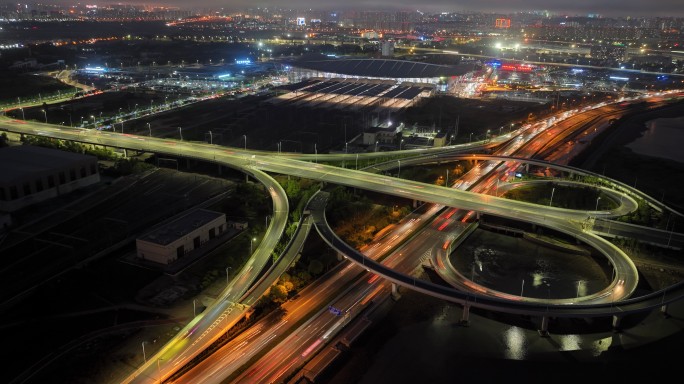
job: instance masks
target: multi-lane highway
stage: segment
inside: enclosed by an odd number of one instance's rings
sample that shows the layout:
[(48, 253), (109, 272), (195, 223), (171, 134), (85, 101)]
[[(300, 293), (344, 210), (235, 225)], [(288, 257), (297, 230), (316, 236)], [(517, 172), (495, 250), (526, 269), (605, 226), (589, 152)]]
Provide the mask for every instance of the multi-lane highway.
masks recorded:
[[(0, 122), (0, 129), (13, 132), (59, 138), (87, 143), (181, 156), (215, 162), (243, 170), (265, 184), (271, 192), (276, 214), (267, 235), (241, 273), (239, 280), (232, 283), (214, 305), (192, 321), (187, 330), (166, 345), (158, 355), (135, 373), (130, 381), (143, 382), (154, 381), (167, 376), (176, 367), (185, 363), (224, 330), (234, 318), (230, 314), (254, 280), (281, 234), (287, 214), (287, 201), (276, 182), (261, 171), (280, 173), (382, 192), (426, 202), (430, 202), (550, 226), (579, 238), (591, 245), (604, 249), (607, 256), (617, 259), (627, 259), (621, 251), (597, 236), (584, 232), (578, 223), (590, 217), (612, 217), (622, 213), (612, 212), (573, 211), (508, 200), (501, 198), (357, 171), (301, 161), (296, 159), (203, 144), (59, 127), (39, 123), (18, 121), (4, 118)], [(474, 295), (442, 287), (436, 290), (426, 282), (404, 280), (405, 275), (378, 265), (373, 260), (362, 255), (354, 260), (367, 269), (372, 268), (393, 282), (431, 292), (437, 296), (463, 303), (473, 299)], [(514, 313), (542, 313), (534, 304), (521, 301), (515, 304), (506, 300), (487, 298), (476, 301), (483, 307), (495, 310), (510, 307)], [(336, 248), (350, 255), (355, 255), (356, 250), (345, 248), (345, 244), (321, 227), (322, 236)], [(621, 296), (628, 297), (635, 288), (636, 275), (618, 287), (612, 287), (611, 294), (614, 298), (619, 287)], [(594, 306), (573, 306), (557, 309), (567, 314), (584, 315), (596, 312)], [(617, 272), (629, 276), (632, 267)], [(671, 300), (680, 298), (673, 293), (666, 298)], [(350, 158), (337, 155), (331, 159)]]

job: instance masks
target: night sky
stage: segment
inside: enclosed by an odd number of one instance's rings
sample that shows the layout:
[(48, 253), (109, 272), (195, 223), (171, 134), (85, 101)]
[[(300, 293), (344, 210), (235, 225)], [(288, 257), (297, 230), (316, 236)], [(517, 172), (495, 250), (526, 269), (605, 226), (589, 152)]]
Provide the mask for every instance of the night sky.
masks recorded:
[[(679, 0), (541, 0), (430, 0), (423, 2), (412, 0), (290, 0), (283, 1), (271, 0), (262, 1), (233, 0), (197, 0), (192, 2), (192, 6), (199, 7), (204, 6), (234, 8), (265, 6), (271, 6), (299, 8), (312, 7), (317, 9), (328, 8), (342, 9), (355, 7), (362, 8), (387, 9), (397, 8), (426, 11), (469, 11), (502, 12), (542, 10), (571, 15), (585, 15), (591, 13), (596, 13), (606, 16), (665, 16), (684, 17), (684, 2)], [(155, 3), (187, 7), (189, 3), (185, 0), (157, 0)], [(152, 3), (147, 0), (146, 4)]]

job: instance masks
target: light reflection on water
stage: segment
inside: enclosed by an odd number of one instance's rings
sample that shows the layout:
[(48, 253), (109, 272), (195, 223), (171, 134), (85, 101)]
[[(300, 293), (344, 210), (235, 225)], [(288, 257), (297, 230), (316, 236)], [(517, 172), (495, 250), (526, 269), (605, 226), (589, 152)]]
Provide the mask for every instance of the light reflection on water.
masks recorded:
[(468, 278), (477, 284), (510, 294), (542, 299), (559, 299), (590, 295), (604, 288), (608, 283), (609, 273), (601, 267), (609, 264), (602, 255), (597, 258), (567, 253), (541, 246), (520, 238), (477, 229), (450, 256), (451, 264)]
[(675, 161), (684, 162), (684, 153), (680, 149), (680, 144), (684, 138), (684, 116), (677, 118), (660, 118), (648, 121), (646, 124), (647, 129), (643, 132), (641, 137), (626, 145), (635, 152), (644, 155), (670, 159)]
[(581, 349), (581, 339), (579, 335), (571, 334), (566, 335), (560, 335), (559, 337), (560, 351), (572, 351)]
[(521, 360), (525, 359), (526, 355), (526, 342), (524, 330), (518, 327), (513, 326), (504, 331), (504, 339), (507, 347), (505, 351), (506, 358), (516, 360)]
[(599, 356), (602, 352), (607, 351), (610, 346), (611, 346), (613, 338), (611, 337), (607, 337), (602, 339), (596, 340), (592, 343), (591, 348), (591, 349), (593, 356)]

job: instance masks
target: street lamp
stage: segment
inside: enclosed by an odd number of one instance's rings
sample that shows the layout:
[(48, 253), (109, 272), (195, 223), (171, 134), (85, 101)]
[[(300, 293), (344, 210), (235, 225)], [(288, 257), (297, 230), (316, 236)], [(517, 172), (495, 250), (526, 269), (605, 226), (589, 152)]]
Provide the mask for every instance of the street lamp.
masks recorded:
[(472, 138), (473, 132), (471, 132), (470, 135), (469, 139), (469, 143), (472, 142)]
[(315, 157), (315, 161), (317, 164), (317, 143), (314, 143)]
[(245, 135), (243, 135), (244, 141), (244, 148), (246, 152), (247, 146), (247, 136)]
[(41, 109), (41, 110), (44, 114), (45, 118), (45, 123), (48, 123), (46, 110), (45, 109)]
[(596, 206), (595, 211), (598, 211), (598, 208), (599, 200), (602, 198), (599, 196), (596, 201)]
[(398, 161), (398, 172), (397, 177), (399, 177), (400, 173), (400, 168), (401, 164), (400, 160), (396, 160)]
[(183, 128), (179, 127), (178, 126), (180, 139), (181, 141), (183, 140), (182, 133), (182, 129)]
[(377, 149), (379, 141), (376, 141), (375, 144), (375, 152), (377, 152)]
[(145, 349), (144, 344), (145, 346), (146, 341), (142, 341), (142, 350), (145, 364), (146, 362), (146, 356)]
[(253, 244), (256, 240), (256, 238), (252, 238), (250, 241), (250, 256), (253, 252)]
[(146, 123), (149, 131), (149, 135), (151, 138), (152, 134), (151, 127), (149, 121), (148, 123)]
[(20, 108), (22, 115), (22, 120), (26, 120), (25, 117), (24, 111), (23, 107), (20, 107)]
[(404, 139), (401, 139), (399, 149), (400, 151), (402, 149), (402, 145), (404, 141)]
[(213, 144), (213, 136), (211, 131), (208, 131), (210, 138), (210, 144)]
[(233, 268), (231, 267), (227, 267), (226, 270), (226, 285), (230, 284), (229, 283), (229, 278), (230, 270)]
[(551, 196), (549, 206), (552, 206), (553, 196), (555, 191), (555, 187), (553, 188), (552, 189)]

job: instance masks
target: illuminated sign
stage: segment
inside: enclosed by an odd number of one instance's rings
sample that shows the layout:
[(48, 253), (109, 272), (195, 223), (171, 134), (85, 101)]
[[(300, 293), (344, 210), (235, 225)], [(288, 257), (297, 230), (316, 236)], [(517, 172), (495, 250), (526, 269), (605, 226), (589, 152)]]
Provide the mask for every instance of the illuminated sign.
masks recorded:
[(251, 64), (251, 60), (249, 59), (237, 59), (236, 58), (235, 63), (241, 65), (246, 65)]
[(296, 23), (298, 26), (302, 26), (306, 25), (306, 22), (304, 17), (297, 17), (296, 22)]

